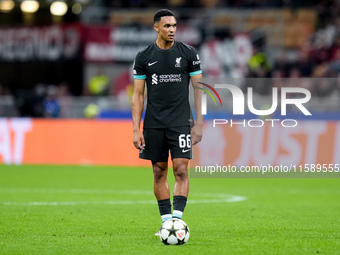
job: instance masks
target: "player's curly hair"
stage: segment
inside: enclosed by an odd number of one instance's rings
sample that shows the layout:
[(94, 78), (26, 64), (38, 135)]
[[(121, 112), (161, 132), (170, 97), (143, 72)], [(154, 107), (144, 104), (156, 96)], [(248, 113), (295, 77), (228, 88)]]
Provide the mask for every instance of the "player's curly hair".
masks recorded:
[(157, 11), (154, 16), (154, 23), (156, 23), (160, 21), (161, 17), (168, 16), (173, 16), (175, 17), (174, 13), (171, 11), (167, 9), (161, 9)]

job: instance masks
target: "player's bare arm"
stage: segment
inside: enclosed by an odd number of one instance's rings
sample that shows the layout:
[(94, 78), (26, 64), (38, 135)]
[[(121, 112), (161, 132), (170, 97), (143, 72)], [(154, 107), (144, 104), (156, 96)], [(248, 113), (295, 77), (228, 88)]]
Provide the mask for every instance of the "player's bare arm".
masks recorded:
[(144, 149), (145, 141), (144, 142), (144, 137), (140, 129), (140, 125), (144, 104), (144, 100), (145, 80), (143, 79), (134, 79), (134, 92), (132, 102), (132, 108), (133, 130), (133, 142), (134, 146), (138, 149)]
[(202, 140), (202, 136), (203, 116), (201, 110), (203, 90), (199, 89), (195, 89), (197, 87), (203, 88), (202, 81), (202, 73), (191, 77), (191, 82), (194, 89), (194, 99), (196, 112), (196, 121), (194, 126), (191, 131), (191, 137), (193, 146), (194, 145), (198, 143)]

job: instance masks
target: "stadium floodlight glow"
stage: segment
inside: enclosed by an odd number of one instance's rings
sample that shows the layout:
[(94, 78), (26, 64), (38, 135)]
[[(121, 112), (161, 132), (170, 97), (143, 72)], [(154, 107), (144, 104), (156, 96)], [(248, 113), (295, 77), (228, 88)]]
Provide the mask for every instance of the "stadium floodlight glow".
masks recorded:
[(51, 14), (57, 16), (61, 16), (65, 15), (68, 9), (68, 7), (66, 3), (62, 1), (56, 1), (51, 4), (50, 9)]
[(72, 7), (72, 12), (77, 15), (78, 14), (80, 14), (82, 10), (82, 5), (79, 3), (75, 3)]
[(7, 12), (11, 11), (13, 9), (15, 5), (14, 1), (10, 0), (2, 0), (4, 1), (0, 1), (0, 11)]
[(39, 3), (37, 1), (33, 0), (25, 0), (21, 3), (20, 7), (23, 12), (30, 13), (35, 13), (39, 8)]

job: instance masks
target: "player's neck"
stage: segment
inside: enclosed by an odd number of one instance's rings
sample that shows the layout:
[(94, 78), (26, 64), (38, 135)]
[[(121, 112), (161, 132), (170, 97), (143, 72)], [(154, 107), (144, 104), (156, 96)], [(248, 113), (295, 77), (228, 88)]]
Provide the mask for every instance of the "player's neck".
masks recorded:
[(158, 38), (157, 38), (156, 43), (157, 45), (160, 49), (164, 49), (165, 50), (170, 48), (174, 45), (174, 41), (170, 42), (165, 41)]

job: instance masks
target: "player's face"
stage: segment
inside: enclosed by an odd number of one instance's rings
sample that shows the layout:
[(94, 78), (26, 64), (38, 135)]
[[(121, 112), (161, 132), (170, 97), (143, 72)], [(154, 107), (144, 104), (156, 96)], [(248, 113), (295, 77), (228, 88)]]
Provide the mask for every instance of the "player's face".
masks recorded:
[(154, 25), (154, 27), (158, 34), (158, 37), (166, 42), (173, 42), (177, 26), (177, 24), (176, 20), (174, 16), (163, 16), (165, 17), (161, 17), (160, 21)]

